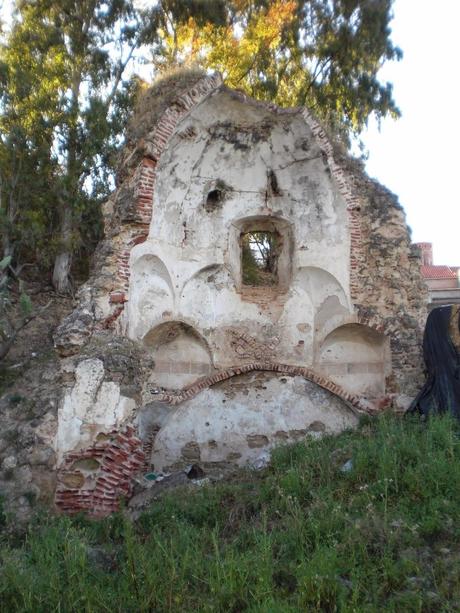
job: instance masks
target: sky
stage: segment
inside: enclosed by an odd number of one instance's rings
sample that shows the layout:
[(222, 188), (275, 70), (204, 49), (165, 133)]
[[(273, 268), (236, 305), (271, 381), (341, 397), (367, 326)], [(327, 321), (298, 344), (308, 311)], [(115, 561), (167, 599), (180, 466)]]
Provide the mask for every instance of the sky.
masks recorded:
[(370, 154), (365, 168), (369, 175), (377, 179), (397, 195), (406, 213), (414, 242), (433, 242), (434, 264), (460, 265), (460, 195), (458, 181), (460, 177), (460, 123), (459, 118), (460, 78), (460, 39), (458, 33), (460, 18), (460, 0), (396, 0), (394, 7), (394, 18), (391, 24), (393, 42), (403, 50), (404, 56), (401, 61), (385, 65), (380, 72), (381, 79), (393, 83), (395, 99), (403, 115), (399, 120), (385, 119), (379, 132), (374, 122), (362, 137)]
[[(401, 61), (384, 64), (380, 74), (381, 80), (393, 82), (395, 100), (403, 114), (400, 120), (384, 119), (379, 130), (375, 122), (370, 122), (369, 128), (362, 136), (369, 154), (366, 169), (369, 175), (377, 179), (397, 195), (406, 213), (414, 242), (433, 242), (435, 264), (460, 265), (460, 197), (457, 182), (460, 145), (460, 123), (458, 119), (460, 91), (460, 39), (457, 31), (460, 20), (460, 0), (395, 0), (393, 8), (394, 18), (391, 24), (393, 42), (403, 50), (404, 56)], [(0, 12), (7, 17), (10, 0), (0, 0)]]

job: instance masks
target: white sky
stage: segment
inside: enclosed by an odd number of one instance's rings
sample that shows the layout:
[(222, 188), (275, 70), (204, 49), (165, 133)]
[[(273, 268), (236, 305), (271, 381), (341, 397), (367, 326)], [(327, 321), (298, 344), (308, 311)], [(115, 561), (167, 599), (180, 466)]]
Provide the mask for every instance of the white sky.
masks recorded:
[(460, 141), (459, 103), (460, 93), (460, 41), (458, 30), (460, 19), (460, 0), (396, 0), (392, 25), (392, 40), (405, 52), (401, 62), (385, 66), (381, 72), (382, 80), (393, 82), (395, 99), (404, 116), (398, 120), (384, 120), (380, 134), (374, 124), (363, 137), (370, 154), (366, 167), (369, 174), (397, 194), (406, 212), (408, 222), (413, 231), (413, 242), (427, 241), (433, 243), (435, 264), (460, 265), (460, 197), (457, 182), (460, 177), (459, 161)]
[[(394, 18), (391, 24), (393, 42), (403, 49), (403, 61), (385, 65), (381, 72), (382, 80), (393, 82), (395, 99), (404, 117), (396, 121), (389, 119), (382, 122), (381, 131), (373, 123), (362, 137), (370, 154), (366, 167), (369, 174), (397, 194), (407, 214), (407, 220), (413, 231), (412, 237), (415, 242), (428, 241), (433, 243), (435, 264), (460, 265), (460, 199), (457, 180), (460, 145), (460, 123), (458, 119), (460, 91), (460, 42), (458, 31), (460, 20), (460, 0), (437, 0), (435, 6), (431, 0), (396, 0), (394, 6)], [(0, 0), (0, 14), (7, 18), (10, 0)]]

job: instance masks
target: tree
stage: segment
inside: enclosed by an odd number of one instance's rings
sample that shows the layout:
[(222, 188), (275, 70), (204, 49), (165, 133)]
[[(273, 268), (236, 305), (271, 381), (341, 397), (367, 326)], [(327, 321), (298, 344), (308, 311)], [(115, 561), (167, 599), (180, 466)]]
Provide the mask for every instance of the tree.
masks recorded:
[(378, 72), (384, 61), (401, 59), (402, 53), (390, 40), (391, 0), (237, 0), (226, 3), (225, 23), (219, 23), (213, 18), (201, 22), (191, 15), (178, 22), (175, 18), (176, 2), (160, 2), (164, 15), (161, 36), (161, 52), (157, 54), (156, 65), (161, 68), (175, 63), (198, 64), (207, 69), (220, 70), (229, 86), (242, 89), (255, 98), (273, 101), (282, 106), (306, 105), (346, 140), (360, 133), (373, 112), (379, 119), (387, 115), (400, 116), (393, 99), (391, 84), (379, 82)]
[[(116, 149), (118, 136), (125, 117), (124, 112), (129, 91), (128, 83), (123, 81), (125, 70), (139, 44), (140, 29), (136, 13), (130, 0), (115, 0), (109, 3), (99, 0), (34, 0), (18, 2), (18, 16), (3, 54), (8, 73), (8, 82), (22, 88), (26, 82), (26, 105), (8, 99), (3, 111), (15, 109), (10, 134), (20, 125), (25, 127), (24, 147), (30, 154), (31, 146), (30, 137), (35, 131), (35, 126), (44, 126), (48, 135), (47, 148), (54, 170), (49, 192), (50, 199), (56, 203), (55, 210), (59, 220), (56, 231), (53, 283), (58, 291), (68, 291), (70, 287), (70, 270), (73, 253), (83, 238), (80, 232), (82, 219), (98, 211), (100, 201), (107, 196), (110, 186), (111, 156)], [(26, 76), (36, 82), (33, 88), (27, 86), (27, 79), (18, 79), (18, 71), (24, 56), (29, 70)]]
[[(0, 361), (4, 359), (12, 347), (20, 331), (47, 309), (50, 303), (39, 309), (34, 308), (29, 296), (24, 290), (24, 286), (19, 276), (19, 271), (15, 271), (11, 266), (11, 256), (3, 258), (0, 262)], [(13, 272), (15, 289), (12, 288), (13, 283), (8, 272), (10, 268)]]

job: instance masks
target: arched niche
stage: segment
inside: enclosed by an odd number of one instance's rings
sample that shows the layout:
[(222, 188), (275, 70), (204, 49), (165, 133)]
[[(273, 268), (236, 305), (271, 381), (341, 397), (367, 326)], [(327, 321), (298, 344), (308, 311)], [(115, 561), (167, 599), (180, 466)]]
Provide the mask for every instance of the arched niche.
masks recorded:
[[(267, 285), (267, 290), (285, 292), (290, 288), (292, 273), (293, 239), (291, 224), (287, 220), (273, 216), (256, 215), (237, 220), (232, 223), (229, 236), (228, 263), (233, 273), (237, 290), (241, 292), (250, 287), (250, 283), (244, 279), (243, 258), (245, 237), (251, 234), (263, 233), (272, 237), (276, 246), (272, 255), (276, 260), (276, 272)], [(259, 287), (264, 287), (263, 283)]]
[(358, 420), (354, 412), (338, 397), (299, 375), (257, 371), (238, 374), (203, 390), (199, 394), (180, 403), (175, 411), (170, 411), (161, 422), (161, 428), (156, 437), (151, 460), (155, 470), (164, 471), (177, 470), (193, 462), (206, 463), (206, 471), (222, 471), (222, 463), (241, 466), (256, 461), (259, 456), (275, 446), (319, 436), (324, 433), (336, 433), (356, 425)]
[(149, 382), (153, 385), (168, 389), (181, 389), (200, 378), (211, 373), (213, 369), (211, 353), (206, 341), (192, 326), (180, 321), (169, 321), (161, 324), (148, 332), (143, 339), (144, 345), (152, 352), (154, 360), (154, 367)]
[(352, 323), (340, 326), (327, 335), (320, 347), (317, 368), (347, 390), (356, 394), (372, 398), (381, 397), (385, 392), (385, 378), (390, 369), (390, 358), (389, 339), (382, 334), (362, 324)]
[(232, 300), (235, 300), (233, 280), (227, 268), (220, 264), (211, 264), (195, 272), (184, 284), (177, 307), (179, 313), (200, 325), (207, 326), (212, 322), (214, 326), (232, 307)]
[(144, 254), (132, 263), (129, 292), (129, 333), (132, 338), (142, 338), (151, 327), (153, 323), (159, 319), (164, 312), (173, 312), (174, 304), (174, 291), (170, 275), (165, 264), (158, 256), (151, 254)]
[(299, 267), (295, 276), (295, 283), (299, 285), (310, 297), (315, 307), (319, 310), (330, 297), (337, 297), (337, 303), (343, 307), (347, 308), (349, 301), (346, 293), (342, 285), (334, 275), (322, 268), (310, 266)]

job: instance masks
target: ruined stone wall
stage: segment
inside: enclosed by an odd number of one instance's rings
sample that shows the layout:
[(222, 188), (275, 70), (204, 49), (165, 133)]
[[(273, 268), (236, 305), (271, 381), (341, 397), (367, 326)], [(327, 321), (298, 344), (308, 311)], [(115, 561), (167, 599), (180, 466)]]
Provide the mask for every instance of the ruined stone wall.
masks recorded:
[[(121, 321), (122, 328), (130, 338), (140, 341), (162, 323), (182, 321), (201, 336), (215, 368), (222, 368), (254, 359), (248, 342), (244, 350), (237, 354), (238, 337), (251, 339), (267, 352), (275, 352), (279, 362), (311, 365), (314, 358), (315, 314), (329, 296), (335, 296), (337, 309), (351, 314), (349, 294), (349, 244), (346, 205), (331, 181), (318, 146), (299, 112), (275, 111), (253, 104), (225, 89), (217, 92), (190, 113), (170, 141), (156, 169), (157, 176), (153, 193), (154, 212), (147, 239), (131, 250), (129, 299)], [(284, 265), (279, 286), (253, 288), (242, 285), (240, 234), (245, 231), (264, 228), (278, 232), (283, 242)], [(222, 184), (220, 201), (209, 211), (207, 196)], [(271, 194), (268, 182), (271, 176), (276, 176), (277, 194)], [(170, 357), (176, 368), (179, 358)]]
[[(420, 252), (411, 242), (404, 212), (395, 195), (377, 182), (367, 177), (360, 164), (337, 154), (337, 158), (347, 173), (354, 192), (359, 199), (361, 255), (356, 264), (357, 286), (353, 296), (353, 303), (361, 321), (384, 333), (390, 342), (391, 360), (391, 373), (387, 376), (386, 393), (410, 397), (415, 395), (423, 381), (421, 353), (422, 334), (427, 313), (428, 292), (420, 273)], [(408, 400), (401, 399), (402, 404), (407, 406)]]
[[(208, 468), (252, 462), (258, 455), (281, 441), (354, 425), (357, 415), (391, 405), (402, 409), (417, 387), (421, 372), (420, 337), (426, 310), (426, 289), (420, 278), (418, 254), (412, 250), (403, 212), (393, 195), (363, 174), (361, 166), (335, 147), (315, 119), (304, 109), (283, 110), (249, 99), (222, 86), (218, 76), (200, 78), (174, 98), (155, 125), (146, 127), (138, 141), (128, 144), (117, 190), (105, 207), (106, 235), (96, 254), (93, 276), (80, 292), (77, 309), (62, 325), (55, 340), (68, 381), (59, 407), (55, 446), (60, 468), (56, 502), (63, 511), (88, 510), (99, 516), (117, 508), (120, 497), (130, 492), (134, 478), (151, 469), (172, 469), (198, 460)], [(242, 283), (241, 236), (249, 230), (275, 231), (280, 238), (277, 285), (252, 287)], [(113, 361), (119, 353), (128, 361), (114, 378)]]

